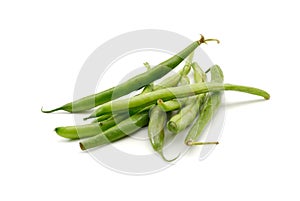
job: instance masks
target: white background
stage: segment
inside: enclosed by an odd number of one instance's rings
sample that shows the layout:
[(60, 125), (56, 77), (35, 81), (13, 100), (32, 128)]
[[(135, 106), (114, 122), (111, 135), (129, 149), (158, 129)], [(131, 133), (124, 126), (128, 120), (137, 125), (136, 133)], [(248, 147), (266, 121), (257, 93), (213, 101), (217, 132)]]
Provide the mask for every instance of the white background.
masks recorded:
[[(70, 1), (13, 1), (0, 2), (0, 42), (1, 132), (0, 200), (113, 200), (120, 199), (124, 200), (187, 199), (218, 200), (253, 200), (258, 199), (299, 200), (300, 196), (298, 192), (300, 176), (299, 153), (299, 88), (298, 80), (300, 36), (299, 25), (300, 14), (296, 1), (211, 1), (207, 2), (197, 1), (111, 1), (104, 3), (97, 1)], [(87, 154), (80, 151), (77, 143), (71, 143), (56, 136), (52, 129), (58, 125), (72, 123), (72, 117), (67, 118), (63, 115), (45, 115), (40, 112), (41, 105), (54, 106), (72, 99), (75, 81), (83, 63), (92, 51), (107, 40), (126, 32), (145, 28), (166, 29), (183, 35), (195, 40), (201, 32), (207, 36), (218, 37), (222, 42), (219, 46), (211, 45), (203, 47), (213, 61), (223, 67), (226, 82), (257, 86), (269, 90), (272, 100), (247, 104), (232, 104), (257, 99), (256, 97), (227, 92), (226, 101), (226, 120), (220, 144), (209, 158), (201, 162), (195, 157), (186, 157), (170, 168), (156, 174), (144, 176), (130, 176), (117, 173), (102, 167)]]

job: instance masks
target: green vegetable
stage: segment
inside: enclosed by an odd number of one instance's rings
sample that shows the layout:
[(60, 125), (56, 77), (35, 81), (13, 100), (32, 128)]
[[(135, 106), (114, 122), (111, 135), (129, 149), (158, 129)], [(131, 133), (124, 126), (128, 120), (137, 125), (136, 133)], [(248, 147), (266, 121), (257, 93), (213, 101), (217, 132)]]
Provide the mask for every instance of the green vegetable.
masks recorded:
[(55, 131), (59, 136), (70, 139), (76, 139), (90, 137), (102, 132), (100, 127), (99, 124), (100, 123), (91, 123), (93, 124), (79, 125), (75, 126), (71, 126), (59, 127), (55, 128)]
[(50, 110), (46, 111), (42, 109), (40, 110), (45, 113), (49, 113), (60, 110), (64, 110), (70, 112), (79, 112), (91, 109), (102, 104), (112, 100), (128, 94), (133, 91), (137, 90), (145, 86), (162, 77), (176, 67), (200, 45), (209, 41), (219, 41), (215, 39), (206, 39), (201, 35), (200, 40), (194, 42), (177, 54), (147, 71), (130, 79), (123, 83), (115, 87), (106, 90), (96, 94), (85, 97), (73, 102), (68, 103), (60, 107)]
[(97, 120), (96, 118), (92, 123), (96, 123), (99, 122), (109, 119), (113, 118), (112, 117), (112, 115), (110, 114), (106, 114), (102, 115), (98, 117), (97, 116)]
[(165, 102), (161, 99), (158, 99), (157, 102), (157, 104), (159, 104), (161, 109), (165, 111), (166, 112), (173, 111), (179, 109), (181, 107), (181, 103), (179, 101), (175, 100), (170, 100)]
[(242, 92), (260, 96), (264, 97), (265, 99), (269, 99), (270, 95), (267, 92), (257, 88), (245, 86), (228, 84), (212, 83), (196, 83), (198, 84), (193, 84), (185, 86), (173, 87), (159, 90), (151, 92), (141, 95), (133, 97), (128, 99), (118, 100), (111, 102), (106, 103), (100, 106), (96, 111), (91, 114), (88, 118), (91, 118), (99, 116), (103, 114), (114, 112), (125, 111), (129, 109), (137, 108), (141, 107), (145, 107), (155, 103), (158, 99), (162, 99), (164, 101), (170, 100), (176, 98), (186, 97), (209, 92), (213, 92), (225, 90), (229, 90)]
[(88, 138), (80, 143), (80, 148), (83, 150), (105, 145), (110, 143), (121, 139), (137, 131), (148, 124), (149, 118), (148, 111), (138, 113), (125, 120), (103, 132), (99, 134), (92, 137)]
[[(112, 113), (106, 114), (100, 116), (91, 123), (93, 124), (80, 125), (72, 126), (58, 127), (55, 129), (56, 133), (62, 137), (72, 139), (78, 139), (82, 138), (91, 137), (99, 134), (114, 126), (120, 122), (125, 120), (125, 119), (129, 118), (129, 115), (133, 115), (139, 112), (146, 111), (147, 111), (154, 105), (149, 105), (151, 106), (135, 108), (129, 110), (129, 114), (125, 112), (121, 113), (118, 113), (114, 115)], [(175, 100), (171, 100), (164, 103), (163, 102), (164, 108), (163, 106), (165, 112), (176, 110), (180, 108), (180, 104), (176, 101)], [(171, 76), (176, 78), (178, 74), (180, 78), (181, 75), (179, 74), (183, 72), (186, 73), (190, 70), (185, 67), (180, 71), (181, 72)], [(173, 83), (169, 80), (166, 82), (162, 81), (164, 87), (165, 86), (172, 86), (171, 83)], [(138, 96), (149, 92), (150, 88), (147, 89), (149, 90), (143, 90)], [(176, 82), (172, 84), (176, 85), (178, 83)]]
[[(184, 107), (180, 110), (178, 114), (174, 115), (169, 121), (167, 125), (168, 130), (175, 134), (180, 132), (190, 125), (193, 122), (197, 115), (199, 111), (199, 109), (204, 100), (205, 96), (205, 94), (199, 94), (201, 95), (194, 96), (189, 98)], [(194, 77), (195, 83), (202, 83), (206, 81), (206, 75), (202, 70), (198, 64), (194, 62), (192, 65), (194, 72)]]
[[(219, 107), (221, 102), (221, 92), (211, 92), (207, 97), (202, 109), (198, 118), (188, 133), (187, 137), (186, 135), (185, 143), (190, 146), (193, 145), (201, 145), (204, 143), (200, 142), (196, 142), (200, 136), (203, 130), (211, 119)], [(224, 78), (223, 73), (220, 67), (216, 65), (210, 68), (211, 76), (211, 81), (215, 82), (222, 83)]]
[(181, 81), (182, 77), (187, 75), (190, 71), (191, 67), (190, 63), (191, 63), (193, 58), (194, 52), (192, 52), (187, 58), (187, 60), (183, 68), (177, 73), (165, 79), (161, 82), (154, 86), (154, 90), (158, 90), (160, 89), (172, 87), (177, 86), (180, 81)]
[(170, 162), (176, 160), (179, 156), (179, 155), (173, 159), (170, 160), (166, 159), (163, 153), (164, 139), (164, 128), (166, 123), (167, 117), (166, 112), (158, 105), (154, 105), (150, 111), (150, 118), (148, 126), (148, 134), (150, 142), (153, 148), (165, 161)]

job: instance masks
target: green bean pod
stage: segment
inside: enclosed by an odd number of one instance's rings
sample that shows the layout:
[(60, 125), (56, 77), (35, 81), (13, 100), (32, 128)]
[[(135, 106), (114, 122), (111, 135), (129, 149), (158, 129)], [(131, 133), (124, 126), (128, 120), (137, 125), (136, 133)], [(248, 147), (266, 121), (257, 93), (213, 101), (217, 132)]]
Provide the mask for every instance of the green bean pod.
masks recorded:
[(80, 99), (73, 102), (68, 103), (60, 107), (48, 111), (41, 109), (41, 111), (45, 113), (49, 113), (60, 110), (64, 110), (70, 112), (79, 112), (91, 109), (102, 104), (112, 100), (128, 94), (133, 91), (137, 90), (145, 86), (162, 77), (168, 73), (177, 66), (197, 48), (200, 44), (205, 43), (213, 39), (205, 39), (201, 35), (201, 39), (192, 43), (184, 49), (178, 53), (167, 60), (161, 63), (147, 71), (132, 78), (116, 86), (96, 94), (90, 95)]
[[(188, 133), (188, 134), (185, 139), (185, 143), (190, 146), (193, 145), (199, 144), (200, 143), (196, 142), (200, 136), (202, 132), (215, 113), (219, 107), (221, 102), (221, 92), (215, 92), (209, 94), (206, 99), (201, 112), (198, 118)], [(224, 76), (222, 71), (220, 67), (216, 65), (210, 68), (211, 75), (211, 79), (212, 81), (222, 83), (224, 79)]]
[[(92, 124), (80, 125), (72, 126), (58, 127), (55, 129), (56, 133), (62, 137), (72, 139), (76, 139), (90, 137), (97, 135), (105, 131), (114, 126), (120, 122), (123, 121), (129, 117), (129, 115), (133, 115), (139, 112), (144, 112), (149, 110), (153, 105), (149, 105), (151, 106), (136, 108), (132, 108), (134, 109), (129, 110), (129, 113), (119, 113), (112, 115), (114, 114), (106, 114), (102, 115), (93, 121)], [(164, 104), (164, 109), (166, 112), (171, 111), (178, 109), (181, 105), (176, 101), (172, 100), (165, 103)], [(143, 94), (148, 93), (145, 89), (140, 95)]]
[(144, 111), (146, 112), (138, 113), (136, 114), (114, 126), (105, 131), (104, 132), (89, 138), (80, 142), (80, 148), (83, 150), (105, 145), (110, 143), (121, 139), (137, 131), (141, 128), (147, 125), (149, 120), (149, 116), (148, 111)]
[(93, 124), (79, 125), (75, 126), (71, 126), (59, 127), (55, 128), (55, 132), (60, 136), (66, 138), (74, 140), (77, 139), (89, 137), (93, 136), (102, 132), (101, 128), (99, 125), (99, 123), (91, 123)]
[(194, 73), (194, 79), (195, 83), (197, 83), (206, 82), (207, 78), (205, 73), (201, 68), (197, 62), (193, 62), (191, 65), (193, 69)]
[(96, 118), (96, 119), (91, 122), (91, 123), (95, 123), (100, 122), (105, 120), (110, 119), (112, 118), (112, 114), (106, 114), (102, 115)]
[[(174, 134), (176, 134), (180, 132), (190, 125), (195, 119), (199, 111), (199, 109), (204, 100), (205, 96), (205, 94), (200, 94), (189, 98), (186, 102), (185, 106), (180, 110), (178, 114), (175, 115), (168, 121), (167, 126), (168, 130), (172, 132)], [(194, 62), (192, 65), (192, 67), (194, 71), (194, 77), (195, 83), (201, 83), (206, 81), (206, 75), (202, 70), (198, 64)]]
[(200, 106), (202, 103), (202, 94), (201, 97), (197, 97), (197, 99), (192, 103), (182, 108), (179, 113), (173, 116), (170, 120), (167, 125), (168, 130), (172, 132), (174, 134), (176, 134), (180, 132), (190, 125), (195, 119), (199, 111)]
[(182, 76), (186, 76), (190, 71), (191, 67), (190, 63), (191, 63), (193, 58), (194, 52), (192, 52), (188, 57), (186, 62), (183, 68), (177, 73), (165, 79), (156, 85), (155, 85), (153, 90), (157, 90), (161, 89), (166, 88), (177, 86), (180, 81), (182, 78)]
[[(149, 83), (149, 84), (145, 86), (141, 93), (142, 94), (147, 93), (151, 91), (153, 91), (153, 87), (154, 87), (153, 83)], [(151, 68), (150, 64), (147, 62), (145, 62), (144, 65), (147, 69), (148, 70), (152, 69)]]
[(173, 159), (170, 160), (166, 159), (163, 153), (164, 139), (165, 138), (164, 131), (165, 125), (167, 120), (167, 116), (165, 111), (158, 105), (154, 105), (150, 111), (150, 117), (148, 127), (148, 136), (151, 144), (153, 148), (162, 158), (164, 160), (168, 162), (174, 161), (174, 160), (178, 158), (178, 156)]
[(91, 114), (88, 118), (92, 118), (108, 113), (120, 111), (125, 111), (129, 109), (150, 106), (148, 105), (155, 104), (156, 100), (161, 99), (164, 101), (170, 100), (176, 98), (186, 97), (209, 92), (214, 92), (226, 90), (237, 91), (251, 94), (261, 96), (266, 99), (270, 99), (270, 95), (265, 91), (257, 88), (245, 86), (229, 84), (225, 84), (210, 82), (212, 83), (201, 83), (193, 84), (185, 86), (173, 87), (159, 90), (151, 92), (138, 96), (133, 97), (128, 99), (118, 100), (101, 105), (96, 111)]
[(101, 121), (99, 125), (100, 125), (102, 131), (104, 131), (112, 127), (113, 126), (114, 126), (120, 122), (128, 118), (129, 118), (129, 114), (123, 113), (125, 114), (122, 114), (118, 115), (113, 118), (105, 120), (106, 121)]
[(158, 106), (159, 104), (160, 106), (160, 107), (164, 112), (168, 112), (176, 110), (180, 108), (181, 107), (181, 103), (177, 100), (173, 99), (175, 100), (171, 100), (164, 102), (163, 100), (159, 99), (157, 101)]

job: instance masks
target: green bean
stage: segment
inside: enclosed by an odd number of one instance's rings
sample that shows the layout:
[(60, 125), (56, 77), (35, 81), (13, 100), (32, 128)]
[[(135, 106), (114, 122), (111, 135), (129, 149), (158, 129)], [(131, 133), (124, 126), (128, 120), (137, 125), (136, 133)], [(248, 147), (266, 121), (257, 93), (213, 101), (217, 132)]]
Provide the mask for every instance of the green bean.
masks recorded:
[(103, 131), (104, 131), (116, 125), (120, 122), (130, 117), (127, 115), (125, 116), (123, 117), (125, 118), (119, 118), (118, 120), (114, 119), (112, 119), (105, 121), (99, 123), (100, 126)]
[[(93, 123), (84, 125), (68, 126), (62, 127), (58, 127), (55, 129), (56, 133), (62, 137), (70, 139), (78, 139), (82, 138), (91, 137), (100, 134), (114, 126), (120, 122), (126, 120), (124, 119), (130, 118), (129, 114), (123, 113), (124, 114), (119, 114), (116, 116), (111, 116), (111, 118), (105, 120), (99, 123)], [(181, 105), (177, 102), (173, 100), (164, 103), (164, 111), (167, 112), (175, 110), (179, 108)], [(147, 112), (153, 106), (148, 106), (148, 107), (142, 109), (140, 112)], [(135, 114), (139, 112), (137, 109)]]
[[(189, 80), (187, 76), (186, 76), (189, 72), (191, 68), (191, 64), (190, 66), (189, 64), (191, 61), (193, 54), (191, 54), (188, 58), (186, 63), (184, 67), (179, 71), (181, 72), (176, 73), (170, 77), (167, 78), (158, 84), (159, 86), (158, 88), (157, 85), (153, 86), (150, 90), (150, 88), (147, 90), (143, 90), (141, 94), (136, 95), (136, 96), (140, 96), (142, 94), (148, 93), (148, 92), (155, 90), (163, 89), (165, 87), (172, 87), (176, 86), (181, 79), (181, 78), (186, 79), (187, 79), (186, 83), (189, 84)], [(130, 115), (134, 114), (144, 109), (144, 105), (140, 107), (131, 109), (128, 110)], [(96, 116), (91, 115), (88, 117), (84, 118), (84, 120), (91, 119), (89, 118), (94, 118), (99, 116), (103, 116), (100, 114), (95, 114)], [(176, 107), (179, 104), (175, 102), (176, 106), (170, 102), (169, 105), (172, 105)], [(180, 104), (183, 104), (184, 100), (182, 100), (185, 98), (183, 98), (181, 99), (180, 100)], [(92, 121), (95, 122), (97, 122), (97, 120)], [(114, 113), (117, 113), (115, 110)], [(150, 109), (149, 108), (145, 108), (148, 109)], [(151, 108), (152, 106), (149, 107)]]
[(154, 86), (154, 90), (158, 90), (160, 89), (172, 87), (177, 86), (177, 85), (180, 81), (182, 78), (182, 76), (186, 76), (190, 71), (191, 67), (190, 63), (191, 63), (193, 58), (194, 52), (192, 52), (187, 58), (187, 60), (183, 68), (177, 73), (165, 79), (161, 82)]
[[(140, 128), (147, 125), (148, 124), (149, 116), (149, 107), (143, 110), (120, 122), (116, 125), (111, 127), (106, 130), (100, 129), (104, 131), (103, 132), (101, 131), (97, 133), (96, 132), (92, 133), (88, 130), (89, 131), (86, 131), (91, 133), (89, 137), (86, 141), (83, 141), (80, 145), (83, 150), (86, 149), (107, 144), (110, 142), (116, 141), (129, 135), (135, 132)], [(172, 102), (169, 101), (165, 102), (166, 108), (165, 112), (168, 112), (173, 110), (174, 109), (178, 109), (180, 105), (174, 106), (176, 105)], [(100, 128), (99, 125), (98, 128)], [(152, 104), (151, 107), (153, 106)]]
[[(56, 133), (62, 137), (72, 139), (76, 139), (90, 137), (94, 136), (103, 132), (114, 126), (120, 122), (123, 121), (133, 115), (140, 112), (147, 112), (154, 105), (151, 105), (146, 107), (137, 109), (131, 110), (130, 114), (126, 113), (122, 113), (115, 115), (111, 116), (110, 118), (100, 122), (92, 122), (92, 124), (80, 125), (72, 126), (58, 127), (55, 129)], [(180, 104), (176, 101), (175, 100), (171, 100), (163, 103), (159, 103), (164, 106), (162, 107), (165, 112), (176, 110), (180, 108)], [(101, 117), (105, 115), (100, 116)], [(160, 101), (159, 99), (158, 102)]]
[(170, 100), (166, 102), (165, 103), (162, 99), (158, 99), (157, 102), (157, 104), (159, 104), (161, 109), (166, 112), (173, 111), (179, 109), (181, 107), (181, 103), (177, 100)]
[[(172, 99), (176, 97), (180, 97), (197, 94), (209, 92), (209, 91), (216, 92), (223, 90), (233, 90), (252, 94), (264, 97), (265, 99), (269, 99), (269, 94), (262, 90), (256, 88), (236, 85), (225, 84), (223, 85), (219, 83), (208, 83), (204, 84), (194, 84), (189, 86), (177, 87), (150, 92), (142, 96), (138, 96), (131, 98), (129, 106), (133, 109), (141, 109), (137, 106), (149, 107), (141, 110), (148, 111), (150, 107), (152, 107), (151, 103), (155, 103), (155, 98), (164, 100), (168, 100)], [(76, 132), (76, 126), (74, 126), (72, 132), (69, 131), (69, 129), (63, 129), (61, 128), (56, 131), (61, 133), (59, 134), (62, 136), (64, 132), (65, 137), (72, 139), (74, 135), (78, 135)], [(124, 100), (119, 100), (122, 102), (118, 102), (118, 108), (117, 106), (118, 111), (127, 110), (127, 99), (125, 103)], [(103, 105), (105, 110), (111, 112), (111, 105)], [(88, 134), (90, 128), (88, 127), (86, 133), (81, 136), (87, 137), (92, 134)], [(168, 106), (169, 108), (178, 109), (178, 104), (174, 107)], [(97, 134), (101, 132), (101, 131), (97, 133), (96, 129), (93, 134)], [(175, 102), (170, 102), (172, 106)], [(169, 101), (165, 102), (166, 105)], [(95, 129), (97, 128), (92, 127)]]
[[(149, 106), (145, 107), (135, 108), (131, 110), (129, 110), (129, 114), (125, 112), (126, 113), (118, 113), (114, 115), (110, 113), (111, 114), (105, 114), (100, 116), (91, 123), (95, 123), (99, 122), (101, 123), (95, 124), (80, 125), (74, 126), (59, 127), (55, 129), (56, 133), (62, 137), (63, 137), (71, 139), (76, 139), (94, 136), (101, 133), (114, 126), (120, 122), (124, 120), (130, 116), (135, 114), (139, 112), (147, 111), (153, 106)], [(181, 105), (176, 101), (169, 101), (166, 103), (164, 103), (165, 108), (164, 108), (166, 112), (178, 109)], [(148, 90), (144, 90), (138, 95), (144, 94), (148, 92)], [(189, 71), (185, 68), (182, 69), (185, 73)], [(145, 66), (149, 66), (146, 63)], [(170, 84), (172, 82), (169, 82), (169, 86)]]
[(112, 115), (110, 114), (105, 114), (103, 115), (102, 115), (98, 117), (94, 120), (91, 122), (94, 123), (100, 122), (108, 119), (110, 119), (112, 118)]
[[(101, 128), (106, 130), (106, 129), (111, 127), (112, 126), (116, 125), (118, 121), (119, 122), (122, 121), (129, 117), (129, 115), (132, 115), (140, 111), (140, 109), (137, 109), (129, 111), (129, 114), (125, 113), (110, 114), (106, 114), (111, 117), (109, 119), (105, 119), (101, 117), (106, 115), (101, 115), (101, 116), (96, 118), (96, 119), (92, 121), (92, 123), (101, 122), (100, 124)], [(139, 94), (136, 96), (147, 93), (151, 91), (153, 91), (153, 83), (150, 83), (150, 84), (144, 87), (143, 91)], [(148, 70), (152, 69), (151, 68), (150, 64), (147, 62), (145, 62), (144, 65), (147, 69)]]
[[(201, 145), (204, 143), (200, 142), (196, 142), (197, 140), (200, 136), (203, 130), (211, 119), (219, 107), (221, 102), (221, 92), (215, 92), (209, 94), (203, 106), (203, 108), (198, 118), (188, 133), (187, 137), (186, 135), (185, 143), (190, 146), (195, 145)], [(212, 81), (222, 83), (224, 78), (223, 73), (220, 67), (216, 65), (210, 68), (211, 75), (211, 79)], [(217, 144), (217, 142), (214, 143)]]
[(167, 117), (166, 113), (159, 105), (154, 105), (150, 111), (150, 114), (148, 126), (148, 136), (151, 144), (153, 148), (162, 158), (164, 160), (168, 162), (170, 162), (176, 160), (179, 156), (179, 155), (173, 159), (170, 160), (166, 159), (163, 153), (164, 139), (165, 137), (164, 132), (164, 128), (166, 123)]
[(71, 126), (59, 127), (55, 128), (55, 132), (60, 136), (66, 138), (75, 140), (76, 139), (89, 137), (93, 136), (102, 132), (101, 128), (99, 125), (99, 123), (91, 123), (93, 124), (79, 125), (75, 126)]
[[(153, 87), (154, 87), (153, 83), (148, 83), (150, 84), (146, 85), (141, 93), (142, 94), (147, 93), (151, 91), (153, 91)], [(151, 68), (150, 64), (147, 62), (145, 62), (144, 65), (147, 69), (148, 70), (152, 69)]]
[(79, 112), (91, 109), (102, 104), (112, 100), (128, 94), (133, 91), (137, 90), (162, 77), (176, 67), (200, 45), (209, 41), (215, 41), (220, 42), (215, 39), (206, 39), (201, 35), (200, 40), (192, 43), (187, 47), (177, 54), (147, 71), (132, 78), (116, 86), (96, 94), (87, 96), (78, 100), (66, 104), (60, 107), (48, 111), (41, 109), (41, 111), (45, 113), (49, 113), (60, 110), (64, 110), (70, 112)]
[(194, 71), (194, 77), (195, 83), (197, 83), (206, 82), (207, 78), (205, 73), (201, 68), (197, 62), (193, 62), (191, 65)]
[(94, 112), (88, 118), (96, 117), (103, 114), (110, 113), (113, 111), (125, 111), (129, 109), (141, 107), (145, 107), (149, 105), (154, 104), (156, 100), (161, 99), (164, 101), (171, 100), (171, 99), (184, 97), (211, 92), (226, 90), (229, 90), (242, 92), (260, 96), (264, 97), (265, 99), (269, 99), (270, 95), (267, 92), (257, 88), (245, 86), (228, 84), (212, 83), (196, 83), (198, 84), (193, 84), (185, 86), (173, 87), (150, 92), (146, 94), (129, 98), (130, 99), (117, 100), (113, 102), (109, 102), (102, 105)]
[[(200, 107), (204, 100), (205, 96), (205, 94), (201, 94), (196, 96), (190, 97), (189, 98), (184, 107), (180, 110), (178, 114), (175, 115), (168, 121), (167, 126), (168, 130), (175, 134), (179, 133), (187, 127), (193, 122), (197, 115)], [(192, 65), (192, 67), (194, 71), (194, 77), (195, 83), (201, 83), (206, 81), (206, 75), (202, 70), (198, 64), (194, 62)]]
[(89, 138), (80, 142), (80, 148), (83, 150), (105, 145), (110, 143), (121, 139), (137, 131), (141, 128), (147, 125), (149, 120), (149, 116), (148, 111), (144, 111), (146, 112), (138, 113), (136, 114), (114, 126), (105, 131), (104, 132)]

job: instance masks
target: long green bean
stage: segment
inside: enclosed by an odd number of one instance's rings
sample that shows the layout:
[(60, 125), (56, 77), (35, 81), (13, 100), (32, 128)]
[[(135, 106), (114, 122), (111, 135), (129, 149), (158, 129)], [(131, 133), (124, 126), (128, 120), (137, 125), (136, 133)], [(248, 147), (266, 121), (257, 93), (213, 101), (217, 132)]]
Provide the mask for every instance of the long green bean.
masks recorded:
[(78, 100), (66, 104), (60, 107), (48, 111), (41, 109), (41, 111), (45, 113), (49, 113), (60, 110), (64, 110), (70, 112), (79, 112), (87, 110), (95, 107), (102, 104), (130, 93), (131, 92), (137, 90), (162, 77), (173, 69), (179, 64), (187, 57), (200, 45), (209, 41), (219, 41), (215, 39), (206, 39), (201, 35), (200, 40), (194, 42), (180, 52), (170, 58), (147, 71), (132, 78), (123, 83), (111, 88), (96, 94), (87, 96)]
[(190, 71), (191, 67), (190, 63), (191, 63), (193, 58), (194, 52), (192, 52), (187, 58), (186, 62), (184, 66), (179, 72), (174, 74), (171, 76), (166, 78), (162, 81), (154, 86), (153, 90), (157, 90), (161, 89), (166, 88), (177, 86), (180, 81), (181, 81), (182, 77), (182, 76), (186, 76)]
[[(193, 122), (197, 115), (200, 107), (204, 100), (205, 96), (205, 94), (202, 94), (191, 97), (189, 97), (189, 99), (184, 107), (180, 110), (178, 114), (175, 115), (168, 121), (167, 126), (168, 130), (175, 134), (176, 134), (183, 130), (187, 127)], [(195, 83), (200, 83), (206, 81), (206, 75), (202, 70), (198, 64), (194, 62), (192, 65), (192, 67), (194, 71), (194, 77)]]
[(59, 127), (55, 128), (55, 132), (60, 136), (66, 138), (75, 140), (76, 139), (84, 138), (93, 136), (102, 132), (101, 128), (99, 125), (99, 123), (93, 123), (91, 124), (80, 125), (74, 126), (69, 126)]
[[(112, 113), (102, 115), (95, 119), (91, 124), (71, 126), (59, 127), (55, 129), (56, 133), (62, 137), (72, 139), (76, 139), (94, 136), (101, 133), (114, 126), (118, 123), (126, 119), (130, 116), (140, 112), (147, 111), (153, 106), (149, 105), (151, 106), (134, 108), (127, 112), (110, 114)], [(180, 104), (174, 100), (170, 100), (163, 104), (163, 108), (165, 112), (176, 110), (180, 108)], [(190, 67), (185, 66), (179, 73), (177, 73), (171, 77), (176, 77), (176, 80), (178, 76), (184, 75), (190, 71)], [(178, 82), (172, 82), (169, 80), (166, 81), (164, 80), (160, 83), (164, 83), (160, 86), (172, 86), (177, 85)], [(148, 93), (153, 87), (142, 91), (138, 96)], [(150, 67), (146, 62), (145, 65), (146, 67)], [(101, 123), (94, 124), (99, 121)]]
[(270, 95), (265, 91), (257, 88), (245, 86), (229, 84), (211, 83), (196, 83), (198, 84), (193, 84), (185, 86), (167, 88), (151, 92), (140, 96), (136, 96), (128, 99), (118, 100), (111, 102), (106, 103), (100, 106), (96, 111), (91, 114), (88, 118), (91, 118), (99, 116), (103, 114), (110, 113), (113, 111), (125, 111), (132, 108), (145, 107), (149, 105), (154, 104), (158, 99), (162, 99), (163, 101), (170, 100), (176, 98), (186, 97), (209, 92), (213, 92), (225, 90), (229, 90), (242, 92), (251, 94), (261, 96), (266, 99), (269, 99)]
[(98, 146), (102, 146), (118, 140), (123, 138), (135, 132), (141, 128), (147, 125), (149, 120), (149, 116), (148, 111), (144, 111), (146, 112), (138, 113), (136, 114), (114, 126), (105, 131), (104, 132), (94, 136), (86, 139), (79, 143), (82, 150), (93, 148)]
[[(208, 95), (198, 118), (188, 133), (188, 134), (185, 139), (185, 143), (190, 146), (193, 145), (201, 145), (204, 143), (200, 142), (196, 142), (200, 136), (203, 130), (211, 119), (219, 107), (221, 102), (221, 92), (213, 92)], [(210, 68), (211, 76), (211, 80), (215, 82), (222, 83), (224, 78), (223, 72), (219, 66), (216, 65)]]
[(170, 162), (176, 160), (179, 156), (179, 155), (176, 157), (170, 160), (165, 158), (164, 154), (163, 153), (164, 139), (165, 137), (164, 130), (167, 119), (167, 115), (166, 112), (158, 105), (154, 105), (150, 111), (148, 127), (148, 136), (151, 144), (154, 150), (161, 156), (164, 161)]

